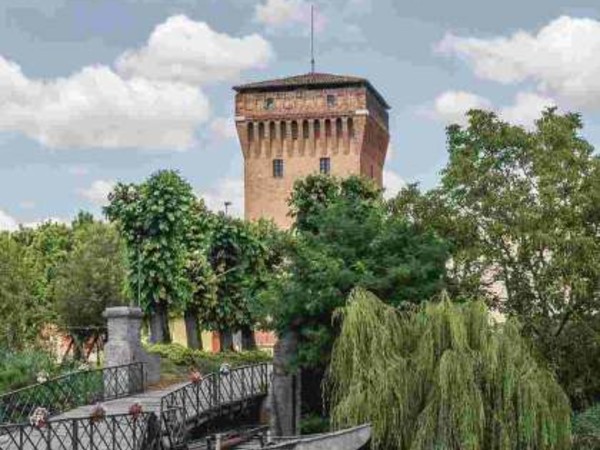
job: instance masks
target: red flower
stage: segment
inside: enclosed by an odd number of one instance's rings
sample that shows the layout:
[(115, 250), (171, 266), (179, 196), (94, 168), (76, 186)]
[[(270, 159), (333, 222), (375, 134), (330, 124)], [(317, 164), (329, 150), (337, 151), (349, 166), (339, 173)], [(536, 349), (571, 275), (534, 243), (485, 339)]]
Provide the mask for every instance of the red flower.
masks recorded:
[(190, 373), (190, 381), (194, 384), (199, 384), (202, 380), (202, 374), (197, 370), (195, 370)]

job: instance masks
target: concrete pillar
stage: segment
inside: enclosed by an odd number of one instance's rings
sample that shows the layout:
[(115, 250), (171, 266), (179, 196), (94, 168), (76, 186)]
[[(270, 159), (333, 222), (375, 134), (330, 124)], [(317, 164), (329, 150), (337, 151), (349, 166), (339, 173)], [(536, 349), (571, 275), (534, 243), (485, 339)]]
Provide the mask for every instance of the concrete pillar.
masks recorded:
[[(104, 348), (105, 360), (105, 367), (117, 366), (140, 362), (144, 364), (144, 381), (151, 384), (160, 381), (160, 357), (156, 355), (150, 355), (143, 348), (141, 342), (141, 326), (143, 314), (139, 307), (108, 307), (102, 315), (107, 319), (108, 335), (108, 341)], [(111, 384), (112, 377), (105, 380), (105, 390), (113, 391), (118, 388)], [(129, 372), (124, 370), (122, 375), (127, 377)]]
[(269, 395), (271, 404), (270, 409), (270, 430), (273, 436), (294, 436), (300, 434), (301, 400), (301, 378), (298, 371), (292, 371), (291, 364), (293, 358), (297, 351), (297, 335), (291, 332), (279, 338), (274, 348), (273, 369), (273, 376)]

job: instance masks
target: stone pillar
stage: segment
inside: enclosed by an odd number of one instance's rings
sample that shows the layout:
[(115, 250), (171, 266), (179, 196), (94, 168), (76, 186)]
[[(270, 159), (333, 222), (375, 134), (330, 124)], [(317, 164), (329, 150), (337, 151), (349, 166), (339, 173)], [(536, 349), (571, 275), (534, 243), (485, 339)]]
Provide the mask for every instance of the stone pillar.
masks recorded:
[[(107, 308), (102, 315), (107, 319), (108, 335), (108, 341), (104, 348), (105, 360), (105, 367), (117, 366), (140, 362), (144, 364), (144, 381), (146, 385), (158, 382), (160, 378), (160, 357), (156, 355), (150, 355), (143, 348), (141, 342), (141, 327), (143, 315), (141, 308), (124, 306)], [(138, 382), (138, 377), (123, 368), (123, 373), (119, 373), (116, 377), (108, 373), (105, 379), (105, 393), (115, 396), (119, 393), (114, 390), (122, 389), (124, 385)], [(117, 377), (119, 378), (118, 387), (115, 381)]]
[(297, 335), (291, 332), (279, 338), (274, 348), (273, 369), (273, 376), (269, 394), (270, 400), (270, 430), (273, 436), (294, 436), (300, 434), (301, 400), (301, 378), (299, 373), (290, 371), (291, 362), (297, 350)]

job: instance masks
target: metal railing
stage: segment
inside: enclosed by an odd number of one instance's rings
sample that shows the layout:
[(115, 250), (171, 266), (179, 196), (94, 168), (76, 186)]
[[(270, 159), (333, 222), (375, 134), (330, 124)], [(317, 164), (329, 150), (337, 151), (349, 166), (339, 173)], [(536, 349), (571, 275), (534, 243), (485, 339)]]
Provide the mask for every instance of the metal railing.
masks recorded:
[(160, 428), (158, 419), (154, 413), (143, 413), (137, 416), (127, 414), (109, 415), (99, 420), (93, 420), (88, 417), (51, 420), (42, 427), (38, 427), (28, 424), (4, 425), (0, 426), (0, 449), (5, 450), (158, 450), (160, 446)]
[(161, 400), (161, 410), (166, 410), (172, 408), (180, 408), (185, 412), (186, 421), (192, 422), (221, 407), (262, 396), (268, 393), (269, 378), (272, 368), (270, 364), (264, 363), (255, 365), (244, 366), (233, 369), (227, 374), (215, 373), (206, 376), (198, 383), (189, 383), (165, 396)]
[(0, 424), (12, 424), (28, 422), (31, 414), (38, 407), (45, 408), (51, 416), (59, 414), (71, 409), (97, 402), (120, 398), (143, 392), (145, 384), (143, 362), (86, 371), (74, 372), (40, 383), (1, 395), (0, 396)]

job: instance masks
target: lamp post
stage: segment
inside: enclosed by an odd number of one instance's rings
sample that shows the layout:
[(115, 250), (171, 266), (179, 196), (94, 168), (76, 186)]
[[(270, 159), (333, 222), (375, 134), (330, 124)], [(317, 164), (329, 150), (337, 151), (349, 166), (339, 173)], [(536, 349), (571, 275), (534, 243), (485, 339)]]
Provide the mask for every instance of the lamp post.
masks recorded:
[(231, 204), (233, 203), (229, 201), (225, 201), (224, 203), (225, 209), (225, 215), (228, 215), (228, 210), (229, 206), (233, 205)]

